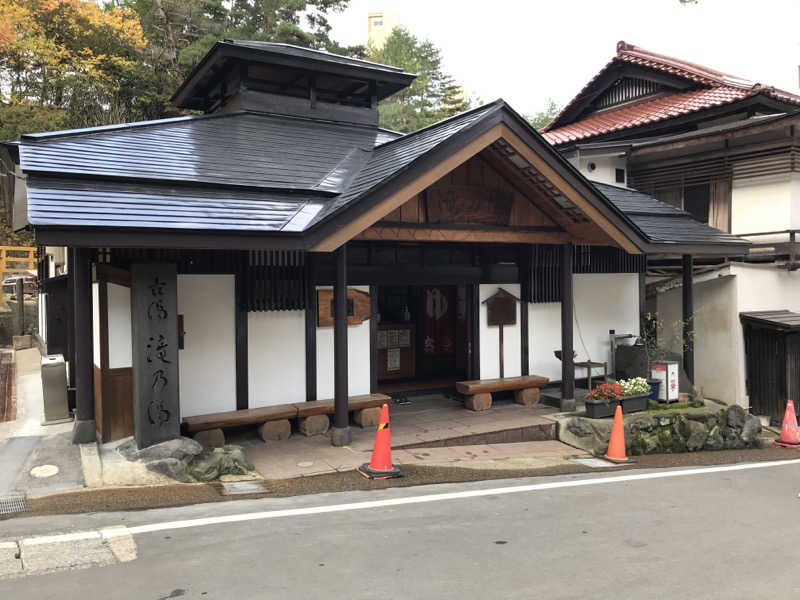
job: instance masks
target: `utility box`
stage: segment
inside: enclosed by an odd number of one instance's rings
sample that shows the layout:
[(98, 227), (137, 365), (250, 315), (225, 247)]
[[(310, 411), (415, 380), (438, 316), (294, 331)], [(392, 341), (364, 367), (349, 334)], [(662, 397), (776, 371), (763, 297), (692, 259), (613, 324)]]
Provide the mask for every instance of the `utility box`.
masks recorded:
[(679, 363), (676, 361), (651, 362), (651, 378), (661, 382), (658, 398), (658, 401), (668, 403), (679, 401)]
[(62, 354), (42, 356), (41, 368), (44, 414), (43, 425), (53, 424), (70, 420), (67, 395), (67, 383), (66, 364)]

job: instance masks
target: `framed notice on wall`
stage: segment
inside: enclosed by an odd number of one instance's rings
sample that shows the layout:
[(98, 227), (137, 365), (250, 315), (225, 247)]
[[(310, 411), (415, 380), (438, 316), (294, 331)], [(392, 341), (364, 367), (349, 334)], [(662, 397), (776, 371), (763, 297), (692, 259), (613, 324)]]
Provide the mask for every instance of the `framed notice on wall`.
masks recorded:
[(376, 343), (379, 380), (407, 378), (415, 376), (414, 324), (408, 323), (380, 323), (376, 335)]

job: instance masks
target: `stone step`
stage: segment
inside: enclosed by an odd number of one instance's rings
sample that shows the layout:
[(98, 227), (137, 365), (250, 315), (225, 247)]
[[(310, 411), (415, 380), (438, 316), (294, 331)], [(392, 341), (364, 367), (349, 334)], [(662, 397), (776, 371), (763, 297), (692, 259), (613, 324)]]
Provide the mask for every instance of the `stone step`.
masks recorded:
[(553, 440), (557, 440), (557, 430), (555, 421), (546, 423), (534, 424), (516, 428), (507, 428), (498, 430), (465, 435), (458, 435), (453, 437), (394, 446), (393, 449), (429, 448), (438, 447), (475, 445), (482, 444), (498, 444)]

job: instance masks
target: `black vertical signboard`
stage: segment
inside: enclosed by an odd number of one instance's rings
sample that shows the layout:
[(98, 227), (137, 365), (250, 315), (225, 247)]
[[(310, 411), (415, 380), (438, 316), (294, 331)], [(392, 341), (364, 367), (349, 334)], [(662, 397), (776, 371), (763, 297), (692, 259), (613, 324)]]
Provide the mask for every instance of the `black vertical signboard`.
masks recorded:
[(177, 289), (176, 265), (167, 263), (132, 264), (132, 332), (133, 350), (134, 428), (136, 444), (139, 449), (180, 436), (179, 412)]

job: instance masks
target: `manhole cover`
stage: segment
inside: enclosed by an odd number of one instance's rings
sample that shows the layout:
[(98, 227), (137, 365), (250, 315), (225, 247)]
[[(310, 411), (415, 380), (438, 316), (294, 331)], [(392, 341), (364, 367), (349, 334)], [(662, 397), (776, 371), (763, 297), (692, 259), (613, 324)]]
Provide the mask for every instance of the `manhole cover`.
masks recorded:
[(309, 467), (313, 466), (313, 461), (302, 461), (298, 463), (297, 462), (297, 466), (302, 468)]
[(59, 472), (59, 468), (56, 465), (42, 465), (35, 467), (30, 471), (30, 475), (36, 478), (46, 478), (51, 477), (55, 475)]

